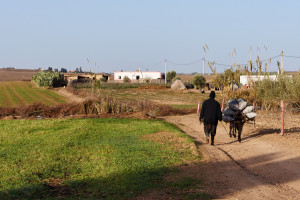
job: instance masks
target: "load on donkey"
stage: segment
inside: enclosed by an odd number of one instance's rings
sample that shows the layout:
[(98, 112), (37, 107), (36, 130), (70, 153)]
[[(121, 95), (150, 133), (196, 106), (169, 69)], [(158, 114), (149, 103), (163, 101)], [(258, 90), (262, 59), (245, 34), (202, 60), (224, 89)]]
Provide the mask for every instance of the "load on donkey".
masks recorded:
[(254, 120), (254, 119), (257, 115), (253, 110), (253, 106), (247, 106), (247, 102), (243, 99), (235, 100), (237, 99), (230, 99), (227, 104), (228, 106), (223, 112), (223, 116), (222, 118), (224, 122), (229, 123), (230, 123), (230, 127), (229, 136), (232, 137), (236, 138), (236, 133), (238, 133), (238, 141), (241, 142), (241, 135), (244, 123), (250, 120)]

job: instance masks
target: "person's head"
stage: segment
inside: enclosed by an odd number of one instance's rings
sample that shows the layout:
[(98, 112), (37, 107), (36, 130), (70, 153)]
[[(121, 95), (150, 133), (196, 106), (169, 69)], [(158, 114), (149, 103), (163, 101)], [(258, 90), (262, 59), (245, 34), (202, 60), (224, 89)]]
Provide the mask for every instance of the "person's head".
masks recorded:
[(209, 96), (209, 97), (214, 99), (215, 97), (215, 92), (213, 91), (212, 90)]

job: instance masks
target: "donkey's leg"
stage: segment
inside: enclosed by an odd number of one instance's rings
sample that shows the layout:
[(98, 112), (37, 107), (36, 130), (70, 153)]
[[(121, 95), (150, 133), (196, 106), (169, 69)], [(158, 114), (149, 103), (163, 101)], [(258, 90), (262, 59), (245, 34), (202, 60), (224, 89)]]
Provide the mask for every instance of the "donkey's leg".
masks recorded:
[(230, 125), (230, 130), (229, 128), (230, 132), (229, 130), (229, 135), (231, 138), (233, 133), (234, 129), (233, 131), (234, 127), (234, 125), (231, 121), (229, 125)]
[(236, 138), (237, 126), (235, 122), (233, 129), (233, 137)]
[(244, 123), (240, 122), (239, 124), (238, 122), (238, 141), (241, 142), (241, 135)]

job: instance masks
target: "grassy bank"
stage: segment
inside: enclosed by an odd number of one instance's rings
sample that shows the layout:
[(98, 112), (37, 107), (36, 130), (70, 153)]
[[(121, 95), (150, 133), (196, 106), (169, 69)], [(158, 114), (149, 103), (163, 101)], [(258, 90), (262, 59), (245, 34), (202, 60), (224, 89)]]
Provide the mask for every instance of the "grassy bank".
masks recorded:
[(123, 119), (55, 119), (53, 120), (24, 120), (0, 121), (0, 138), (1, 142), (0, 151), (0, 199), (51, 199), (55, 198), (72, 199), (126, 199), (134, 197), (149, 189), (163, 186), (162, 179), (164, 175), (177, 169), (177, 167), (186, 163), (195, 162), (198, 158), (193, 149), (192, 140), (188, 138), (176, 127), (162, 121)]

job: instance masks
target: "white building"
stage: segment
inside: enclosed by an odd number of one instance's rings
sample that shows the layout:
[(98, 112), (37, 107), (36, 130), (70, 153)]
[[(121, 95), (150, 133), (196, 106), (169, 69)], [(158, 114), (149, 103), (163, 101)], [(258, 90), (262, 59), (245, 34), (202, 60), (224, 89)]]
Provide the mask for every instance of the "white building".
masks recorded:
[(161, 72), (145, 72), (139, 71), (131, 72), (121, 71), (117, 71), (119, 72), (114, 72), (114, 80), (117, 81), (123, 81), (124, 77), (128, 77), (131, 80), (140, 80), (151, 79), (149, 80), (156, 79), (161, 79)]
[[(252, 76), (245, 75), (241, 75), (240, 78), (240, 84), (247, 86), (249, 86), (251, 82), (255, 82), (260, 81), (264, 79), (269, 79), (273, 81), (276, 81), (278, 76), (279, 75), (268, 75), (270, 76), (264, 75), (250, 75)], [(291, 78), (293, 76), (286, 76)]]

